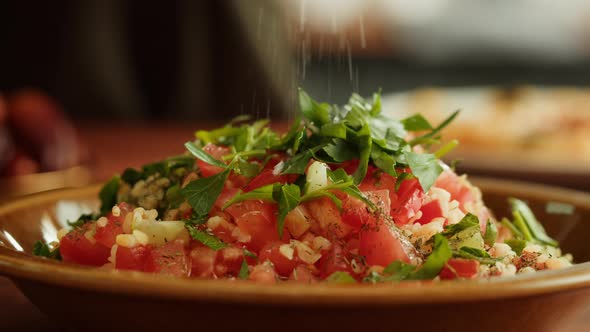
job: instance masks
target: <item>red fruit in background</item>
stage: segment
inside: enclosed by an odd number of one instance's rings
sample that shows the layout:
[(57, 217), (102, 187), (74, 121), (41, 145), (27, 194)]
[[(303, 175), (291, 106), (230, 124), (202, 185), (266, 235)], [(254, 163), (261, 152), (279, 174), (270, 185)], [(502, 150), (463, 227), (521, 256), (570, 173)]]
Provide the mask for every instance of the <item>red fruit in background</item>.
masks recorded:
[(81, 157), (79, 142), (73, 126), (61, 112), (59, 104), (43, 92), (32, 89), (23, 89), (11, 95), (7, 100), (7, 123), (18, 146), (27, 151), (29, 155), (40, 162), (42, 171), (50, 171), (67, 168), (79, 164)]

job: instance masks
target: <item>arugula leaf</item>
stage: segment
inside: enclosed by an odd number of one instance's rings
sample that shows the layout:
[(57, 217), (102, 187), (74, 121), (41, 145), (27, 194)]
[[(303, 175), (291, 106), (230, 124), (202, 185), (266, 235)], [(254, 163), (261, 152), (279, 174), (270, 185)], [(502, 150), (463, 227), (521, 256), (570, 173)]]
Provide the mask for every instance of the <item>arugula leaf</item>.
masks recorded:
[[(284, 163), (283, 169), (281, 173), (284, 174), (304, 174), (306, 168), (315, 151), (311, 150), (307, 150), (296, 155), (292, 157), (286, 161)], [(319, 147), (314, 150), (319, 150)]]
[(468, 259), (473, 259), (478, 261), (483, 264), (490, 265), (494, 264), (502, 259), (492, 258), (486, 251), (478, 248), (468, 247), (464, 246), (458, 250), (453, 252), (453, 256), (456, 257)]
[(289, 184), (281, 186), (279, 197), (278, 200), (279, 208), (279, 212), (277, 220), (277, 225), (279, 237), (282, 238), (285, 219), (288, 213), (294, 209), (300, 204), (301, 199), (301, 195), (300, 188), (296, 185), (292, 184)]
[(168, 163), (165, 161), (162, 161), (158, 162), (147, 164), (142, 167), (142, 178), (148, 178), (148, 177), (153, 175), (158, 174), (163, 177), (167, 177), (169, 174), (170, 169), (169, 168)]
[(301, 89), (299, 89), (299, 101), (300, 109), (304, 116), (317, 126), (320, 127), (325, 124), (330, 122), (330, 109), (329, 105), (325, 104), (319, 104), (313, 100), (310, 96)]
[(478, 217), (468, 212), (460, 221), (459, 223), (449, 225), (444, 228), (443, 235), (448, 237), (456, 234), (466, 229), (473, 227), (479, 227), (479, 221)]
[(416, 265), (409, 264), (402, 261), (395, 261), (384, 268), (383, 273), (388, 276), (383, 278), (383, 281), (399, 281), (407, 279), (416, 269)]
[(117, 194), (119, 187), (120, 178), (118, 176), (114, 176), (105, 184), (99, 193), (99, 197), (101, 201), (101, 205), (100, 210), (101, 215), (105, 215), (111, 210), (113, 206), (117, 204)]
[[(395, 169), (396, 159), (381, 148), (376, 145), (372, 147), (371, 154), (371, 159), (376, 166), (380, 169), (387, 174), (391, 175), (393, 177), (397, 179), (398, 175)], [(401, 184), (401, 180), (399, 178), (397, 183), (396, 181), (396, 185)]]
[(61, 255), (59, 249), (60, 248), (51, 249), (49, 245), (46, 244), (41, 241), (36, 241), (34, 244), (33, 248), (33, 252), (32, 252), (34, 256), (44, 257), (52, 259), (61, 260)]
[(546, 213), (551, 214), (572, 215), (575, 211), (575, 206), (572, 205), (567, 203), (549, 201), (546, 205), (545, 208)]
[(353, 278), (349, 273), (341, 271), (338, 271), (333, 273), (325, 279), (326, 281), (330, 283), (341, 284), (348, 284), (357, 283), (356, 279)]
[(440, 124), (430, 132), (423, 135), (414, 139), (409, 142), (409, 145), (414, 146), (428, 141), (434, 137), (454, 120), (460, 112), (459, 110), (458, 110), (454, 112), (448, 117)]
[(70, 226), (74, 228), (80, 227), (85, 224), (89, 222), (95, 221), (100, 216), (90, 213), (88, 214), (83, 214), (79, 216), (79, 217), (76, 221), (70, 222), (68, 219), (67, 224)]
[(166, 201), (168, 204), (169, 208), (177, 208), (179, 205), (183, 203), (185, 199), (181, 191), (181, 189), (179, 184), (174, 184), (176, 185), (171, 186), (166, 190), (165, 197)]
[(438, 275), (447, 262), (452, 256), (451, 248), (446, 238), (439, 233), (434, 235), (434, 243), (433, 250), (419, 270), (410, 274), (408, 278), (415, 280), (421, 280), (432, 279)]
[(415, 114), (415, 115), (409, 117), (402, 120), (401, 121), (404, 127), (407, 131), (418, 131), (429, 130), (433, 129), (431, 125), (423, 116), (419, 114)]
[[(528, 230), (534, 239), (543, 244), (549, 245), (554, 247), (558, 247), (558, 242), (547, 235), (545, 230), (541, 223), (537, 220), (532, 211), (529, 207), (524, 201), (514, 198), (510, 198), (509, 201), (512, 207), (513, 212), (515, 215), (515, 222), (517, 221), (516, 215), (519, 215), (525, 223)], [(526, 240), (526, 233), (523, 231), (524, 235)]]
[(489, 246), (493, 246), (496, 241), (498, 233), (498, 230), (496, 224), (489, 219), (488, 219), (486, 227), (486, 231), (484, 236), (484, 240), (485, 244)]
[(371, 137), (367, 135), (359, 136), (357, 142), (359, 149), (359, 164), (356, 170), (353, 175), (354, 183), (359, 185), (363, 181), (366, 175), (368, 169), (368, 165), (371, 154), (372, 145), (372, 141)]
[(132, 186), (136, 183), (143, 178), (143, 174), (139, 171), (133, 168), (128, 168), (121, 174), (121, 179)]
[(334, 162), (342, 162), (356, 158), (355, 148), (349, 144), (345, 140), (339, 139), (334, 139), (333, 142), (324, 147), (323, 150), (332, 158)]
[(323, 125), (322, 126), (320, 132), (323, 136), (329, 137), (333, 137), (342, 139), (346, 139), (347, 135), (347, 131), (346, 127), (344, 123), (327, 123)]
[(230, 200), (226, 202), (222, 208), (224, 210), (230, 206), (237, 203), (247, 200), (256, 200), (275, 201), (274, 197), (274, 193), (279, 190), (280, 184), (276, 183), (257, 188), (251, 191), (247, 192), (239, 192), (235, 195)]
[(216, 251), (225, 248), (229, 245), (222, 241), (213, 235), (199, 229), (194, 226), (189, 224), (185, 224), (185, 227), (190, 234), (191, 238)]
[(409, 151), (405, 151), (404, 154), (409, 167), (414, 175), (418, 180), (424, 191), (427, 192), (434, 183), (443, 170), (443, 169), (438, 160), (433, 154), (428, 154), (426, 153), (420, 154)]
[(191, 182), (183, 188), (181, 189), (181, 193), (192, 207), (195, 213), (199, 216), (207, 216), (216, 200), (219, 196), (229, 175), (229, 170), (227, 169), (215, 175), (195, 180)]
[(249, 275), (249, 267), (245, 259), (242, 262), (238, 275), (238, 278), (244, 280), (248, 279)]
[(521, 214), (517, 211), (513, 209), (513, 225), (519, 230), (522, 235), (523, 239), (527, 241), (534, 241), (533, 236), (530, 231), (524, 219)]
[(503, 218), (500, 223), (501, 223), (502, 226), (507, 228), (512, 234), (514, 238), (518, 239), (522, 239), (525, 237), (524, 236), (521, 231), (517, 229), (515, 225), (506, 218)]
[(227, 168), (227, 165), (221, 161), (218, 160), (213, 157), (198, 147), (192, 142), (186, 142), (185, 145), (186, 149), (190, 152), (197, 158), (202, 161), (208, 164), (222, 168)]
[(252, 252), (247, 249), (244, 249), (244, 256), (256, 259), (258, 259), (258, 256)]
[(527, 245), (527, 241), (520, 239), (509, 239), (505, 241), (506, 244), (510, 246), (513, 251), (518, 255), (520, 256), (521, 255), (523, 250)]

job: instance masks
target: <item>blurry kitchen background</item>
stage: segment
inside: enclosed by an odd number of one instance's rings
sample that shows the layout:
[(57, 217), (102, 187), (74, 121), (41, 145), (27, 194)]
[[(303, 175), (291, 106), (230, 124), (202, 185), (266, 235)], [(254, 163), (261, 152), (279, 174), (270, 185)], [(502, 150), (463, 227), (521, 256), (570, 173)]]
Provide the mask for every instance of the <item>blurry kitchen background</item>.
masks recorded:
[[(496, 86), (510, 88), (525, 85), (539, 85), (585, 87), (590, 85), (590, 1), (512, 0), (489, 1), (481, 0), (310, 0), (144, 1), (128, 0), (40, 1), (3, 1), (0, 17), (1, 50), (0, 55), (0, 92), (4, 95), (5, 107), (0, 102), (0, 162), (5, 176), (70, 168), (76, 164), (91, 165), (91, 179), (100, 179), (128, 164), (135, 165), (174, 153), (168, 147), (190, 139), (193, 128), (208, 127), (243, 113), (283, 120), (292, 118), (296, 102), (296, 87), (301, 86), (317, 99), (333, 103), (344, 103), (353, 91), (367, 96), (381, 88), (383, 95), (425, 87), (445, 87)], [(576, 169), (574, 176), (566, 185), (588, 189), (590, 173)], [(514, 174), (503, 169), (502, 176), (530, 175), (526, 179), (542, 181), (549, 179), (548, 173)], [(497, 168), (482, 170), (479, 164), (476, 172), (495, 175)], [(69, 185), (82, 182), (78, 179), (60, 184)]]

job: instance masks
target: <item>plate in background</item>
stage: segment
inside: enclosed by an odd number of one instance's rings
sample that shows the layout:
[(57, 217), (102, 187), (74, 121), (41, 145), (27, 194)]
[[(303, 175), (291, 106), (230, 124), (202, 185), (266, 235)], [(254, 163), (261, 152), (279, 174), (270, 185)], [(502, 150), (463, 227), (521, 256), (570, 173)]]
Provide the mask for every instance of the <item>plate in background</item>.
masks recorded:
[(454, 159), (461, 160), (459, 170), (472, 174), (500, 176), (547, 183), (587, 190), (590, 190), (590, 88), (520, 86), (509, 88), (487, 87), (451, 88), (426, 88), (383, 96), (382, 104), (385, 113), (396, 118), (401, 118), (416, 113), (421, 113), (435, 124), (439, 123), (456, 109), (461, 109), (461, 113), (450, 126), (443, 131), (443, 138), (457, 138), (460, 142), (459, 147), (445, 158), (448, 162)]

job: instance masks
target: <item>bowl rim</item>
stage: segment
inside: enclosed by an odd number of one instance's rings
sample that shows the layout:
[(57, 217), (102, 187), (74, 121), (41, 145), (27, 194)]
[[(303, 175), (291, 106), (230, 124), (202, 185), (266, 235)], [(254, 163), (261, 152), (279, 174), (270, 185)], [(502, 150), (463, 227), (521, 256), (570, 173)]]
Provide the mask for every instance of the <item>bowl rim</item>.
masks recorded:
[[(236, 303), (278, 305), (332, 306), (385, 305), (468, 302), (544, 295), (559, 292), (579, 289), (590, 286), (590, 262), (582, 263), (566, 269), (487, 280), (432, 282), (405, 282), (393, 285), (338, 285), (322, 283), (312, 284), (300, 284), (282, 283), (274, 285), (265, 285), (244, 281), (186, 279), (137, 272), (104, 270), (53, 261), (10, 249), (0, 244), (0, 273), (16, 281), (27, 280), (52, 286), (122, 295), (127, 295), (163, 299), (193, 300), (222, 303)], [(473, 177), (473, 182), (482, 188), (485, 197), (486, 192), (507, 193), (569, 203), (579, 208), (590, 210), (590, 194), (573, 190), (525, 182)], [(0, 205), (0, 215), (29, 206), (90, 194), (99, 190), (100, 184), (80, 188), (55, 190), (28, 196)]]

